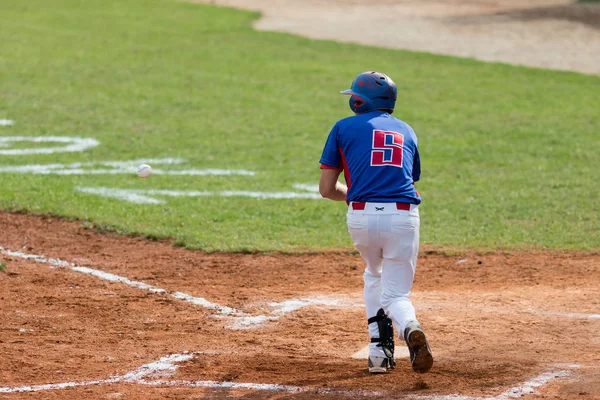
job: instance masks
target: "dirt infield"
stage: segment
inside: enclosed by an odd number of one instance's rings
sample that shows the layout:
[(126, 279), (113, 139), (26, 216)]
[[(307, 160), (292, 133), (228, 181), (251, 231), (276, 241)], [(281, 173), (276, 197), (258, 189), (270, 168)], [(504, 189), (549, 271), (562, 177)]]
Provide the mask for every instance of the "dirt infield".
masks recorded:
[(330, 39), (338, 41), (451, 55), (528, 66), (581, 72), (591, 74), (600, 74), (600, 3), (578, 3), (573, 0), (468, 0), (239, 0), (188, 0), (260, 11), (263, 17), (255, 23), (255, 28), (260, 30), (286, 32), (318, 39)]
[(421, 252), (413, 299), (430, 340), (436, 363), (430, 374), (413, 374), (406, 358), (399, 359), (399, 366), (389, 374), (371, 377), (366, 371), (366, 360), (351, 358), (368, 343), (362, 304), (362, 263), (356, 254), (283, 255), (279, 254), (210, 254), (173, 247), (169, 242), (97, 233), (77, 223), (46, 217), (1, 213), (0, 218), (0, 260), (8, 264), (8, 272), (0, 272), (0, 355), (0, 398), (84, 398), (88, 399), (215, 398), (373, 398), (462, 399), (476, 398), (507, 399), (521, 394), (532, 398), (589, 399), (600, 397), (600, 254), (547, 252), (444, 255), (425, 250)]

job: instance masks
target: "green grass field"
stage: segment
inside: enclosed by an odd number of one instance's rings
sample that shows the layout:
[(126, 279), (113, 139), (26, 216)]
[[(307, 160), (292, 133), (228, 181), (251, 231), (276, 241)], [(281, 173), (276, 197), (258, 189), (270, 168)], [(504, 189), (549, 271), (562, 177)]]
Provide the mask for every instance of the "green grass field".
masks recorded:
[[(1, 173), (0, 208), (73, 217), (121, 232), (173, 238), (180, 244), (210, 251), (303, 250), (352, 247), (345, 226), (345, 204), (323, 200), (228, 197), (159, 197), (165, 204), (137, 204), (77, 191), (76, 187), (150, 190), (300, 192), (293, 184), (318, 184), (320, 153), (329, 130), (337, 119), (350, 115), (346, 97), (337, 93), (348, 87), (356, 73), (377, 69), (390, 75), (398, 84), (400, 93), (395, 115), (411, 124), (418, 134), (424, 174), (418, 187), (422, 197), (422, 244), (461, 248), (531, 248), (600, 249), (600, 167), (600, 77), (479, 62), (471, 60), (305, 39), (289, 35), (252, 31), (251, 24), (258, 14), (168, 0), (0, 0), (0, 119), (15, 120), (14, 126), (0, 126), (0, 136), (72, 136), (97, 139), (101, 144), (83, 152), (20, 155), (0, 154), (0, 167), (31, 165), (83, 163), (176, 157), (186, 160), (176, 169), (242, 169), (256, 172), (254, 176), (156, 176), (143, 180), (131, 174), (72, 175)], [(39, 143), (0, 143), (0, 149), (48, 147)]]

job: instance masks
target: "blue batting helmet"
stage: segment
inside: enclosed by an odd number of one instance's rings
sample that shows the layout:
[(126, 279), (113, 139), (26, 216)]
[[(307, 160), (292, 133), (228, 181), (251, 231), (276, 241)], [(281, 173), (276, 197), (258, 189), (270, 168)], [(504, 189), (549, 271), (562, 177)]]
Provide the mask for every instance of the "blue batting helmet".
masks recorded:
[(355, 77), (352, 83), (351, 88), (340, 92), (350, 95), (349, 104), (353, 112), (358, 113), (364, 113), (376, 110), (388, 110), (391, 114), (394, 109), (397, 97), (397, 90), (396, 85), (391, 78), (384, 74), (378, 72), (371, 71), (361, 73)]

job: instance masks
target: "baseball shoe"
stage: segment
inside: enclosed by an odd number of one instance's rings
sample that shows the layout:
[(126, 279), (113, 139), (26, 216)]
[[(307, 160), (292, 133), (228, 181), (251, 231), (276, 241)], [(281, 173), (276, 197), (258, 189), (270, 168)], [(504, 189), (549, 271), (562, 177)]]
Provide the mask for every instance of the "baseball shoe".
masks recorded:
[(422, 328), (417, 321), (410, 321), (404, 331), (404, 337), (409, 350), (411, 363), (412, 367), (415, 372), (422, 373), (429, 371), (433, 364), (433, 357), (426, 338)]
[(385, 373), (387, 372), (388, 364), (388, 358), (384, 356), (385, 357), (373, 356), (369, 356), (368, 359), (368, 369), (370, 373)]

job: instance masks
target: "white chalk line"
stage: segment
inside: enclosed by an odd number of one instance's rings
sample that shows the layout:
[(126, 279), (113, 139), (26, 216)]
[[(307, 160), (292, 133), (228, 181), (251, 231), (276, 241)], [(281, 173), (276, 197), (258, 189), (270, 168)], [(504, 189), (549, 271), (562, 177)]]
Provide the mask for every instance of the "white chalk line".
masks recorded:
[(175, 363), (187, 361), (194, 357), (194, 353), (184, 353), (169, 355), (161, 358), (155, 362), (143, 365), (136, 369), (123, 375), (113, 377), (103, 380), (96, 380), (77, 382), (70, 382), (51, 384), (36, 385), (15, 387), (0, 387), (0, 393), (33, 392), (62, 389), (72, 387), (82, 386), (101, 385), (123, 382), (130, 383), (140, 383), (148, 377), (167, 377), (172, 375), (178, 367)]
[(177, 363), (188, 361), (195, 357), (198, 353), (183, 352), (185, 353), (165, 356), (155, 362), (143, 365), (133, 371), (106, 379), (77, 382), (67, 382), (61, 383), (12, 387), (0, 387), (0, 393), (15, 393), (49, 391), (81, 386), (95, 386), (119, 383), (130, 383), (153, 386), (200, 387), (220, 389), (243, 389), (297, 393), (302, 392), (342, 395), (350, 397), (370, 397), (383, 395), (382, 393), (361, 391), (315, 388), (276, 384), (235, 382), (227, 381), (200, 381), (172, 380), (158, 379), (172, 376), (178, 368)]
[[(29, 165), (7, 166), (0, 167), (0, 173), (14, 173), (48, 175), (109, 175), (126, 174), (135, 175), (137, 167), (141, 164), (158, 165), (172, 165), (184, 163), (186, 160), (179, 158), (146, 158), (126, 161), (105, 161), (81, 163), (61, 164), (57, 163), (51, 164), (39, 164)], [(218, 169), (212, 168), (202, 169), (166, 170), (157, 168), (153, 168), (153, 175), (220, 176), (231, 176), (235, 175), (244, 176), (254, 176), (256, 172), (242, 169)]]
[(216, 304), (204, 298), (192, 296), (178, 291), (173, 292), (139, 281), (131, 280), (125, 277), (88, 267), (80, 266), (58, 259), (8, 250), (0, 245), (0, 253), (10, 256), (59, 267), (66, 268), (111, 282), (123, 283), (131, 287), (159, 294), (164, 294), (176, 299), (217, 312), (216, 317), (225, 318), (229, 321), (228, 328), (236, 330), (258, 328), (270, 321), (276, 321), (285, 314), (295, 311), (301, 308), (313, 306), (345, 307), (352, 306), (361, 306), (360, 304), (337, 298), (320, 297), (288, 300), (279, 303), (273, 302), (268, 304), (273, 309), (269, 315), (251, 315), (227, 306)]
[(254, 316), (233, 316), (228, 318), (233, 320), (228, 327), (236, 330), (253, 329), (261, 326), (270, 321), (276, 321), (284, 315), (306, 307), (324, 306), (335, 308), (363, 307), (365, 306), (361, 303), (356, 302), (347, 299), (336, 297), (317, 296), (317, 297), (286, 300), (281, 302), (271, 302), (267, 304), (272, 309), (269, 316), (262, 315)]
[(35, 137), (21, 136), (0, 137), (0, 144), (3, 147), (7, 147), (10, 143), (21, 142), (46, 143), (62, 143), (66, 145), (62, 146), (41, 148), (3, 149), (0, 149), (0, 155), (19, 155), (42, 154), (52, 154), (62, 152), (81, 152), (97, 146), (101, 143), (93, 138), (86, 138), (59, 136), (39, 136)]
[[(225, 381), (203, 381), (169, 380), (163, 379), (173, 375), (179, 367), (177, 363), (188, 361), (194, 358), (198, 353), (185, 352), (180, 354), (167, 355), (154, 362), (145, 364), (134, 370), (118, 376), (114, 376), (107, 379), (76, 382), (66, 382), (60, 383), (11, 387), (0, 387), (0, 393), (15, 393), (49, 391), (81, 386), (95, 386), (119, 383), (130, 383), (153, 386), (198, 387), (221, 389), (238, 389), (300, 393), (315, 393), (327, 395), (342, 395), (350, 397), (368, 397), (385, 396), (387, 393), (375, 392), (316, 388), (264, 383), (249, 383)], [(535, 389), (547, 384), (554, 379), (573, 376), (572, 370), (579, 367), (578, 365), (570, 365), (565, 369), (549, 371), (535, 377), (494, 397), (474, 397), (458, 395), (407, 395), (406, 398), (428, 400), (505, 400), (516, 398), (535, 393)]]
[(573, 370), (580, 368), (580, 365), (568, 365), (566, 366), (557, 366), (560, 368), (545, 372), (525, 382), (518, 386), (511, 388), (496, 396), (488, 397), (474, 397), (455, 394), (451, 395), (408, 395), (406, 398), (422, 400), (507, 400), (516, 398), (520, 398), (526, 395), (537, 393), (536, 389), (547, 384), (551, 381), (558, 378), (567, 378), (573, 376)]
[(0, 119), (0, 126), (11, 126), (15, 124), (15, 121), (7, 119)]
[(244, 313), (233, 308), (213, 303), (203, 298), (193, 296), (179, 292), (171, 292), (139, 281), (131, 280), (127, 278), (100, 270), (76, 265), (59, 259), (47, 258), (43, 256), (21, 253), (23, 252), (8, 250), (0, 246), (0, 252), (9, 256), (16, 257), (50, 265), (66, 268), (111, 282), (119, 282), (138, 289), (149, 291), (153, 293), (166, 294), (176, 299), (185, 301), (211, 310), (215, 310), (217, 313), (233, 315), (244, 316)]
[(272, 302), (268, 303), (268, 306), (274, 308), (271, 314), (281, 315), (295, 311), (305, 307), (312, 306), (348, 307), (365, 307), (361, 302), (354, 302), (347, 300), (322, 296), (317, 297), (285, 300), (281, 302)]
[(156, 386), (195, 387), (201, 387), (217, 389), (234, 389), (284, 392), (297, 393), (312, 393), (322, 395), (331, 395), (348, 397), (352, 398), (363, 397), (375, 397), (384, 396), (386, 393), (361, 390), (354, 390), (331, 389), (304, 387), (287, 385), (258, 383), (246, 383), (226, 381), (222, 382), (214, 381), (189, 381), (177, 380), (173, 381), (161, 380), (156, 381), (144, 381), (139, 383), (146, 385)]
[(319, 184), (308, 184), (296, 183), (292, 185), (295, 189), (302, 190), (315, 193), (319, 193)]
[(258, 199), (302, 199), (319, 200), (323, 198), (319, 193), (292, 192), (267, 192), (245, 191), (222, 191), (218, 192), (208, 191), (190, 191), (168, 190), (157, 190), (125, 189), (101, 187), (83, 187), (79, 186), (74, 189), (83, 193), (96, 195), (120, 200), (136, 204), (164, 204), (167, 202), (154, 196), (178, 197), (244, 197)]

